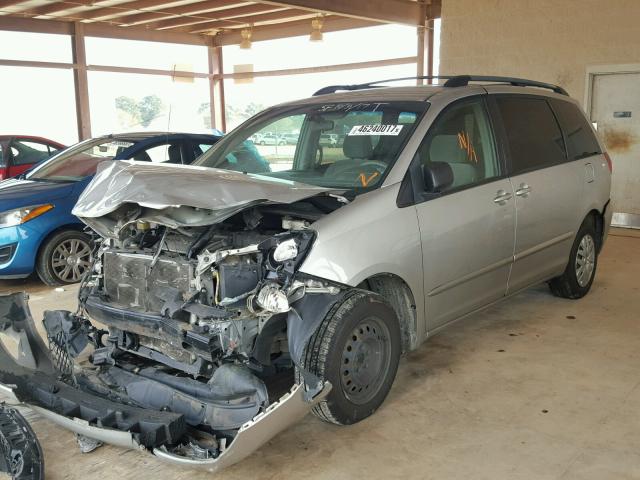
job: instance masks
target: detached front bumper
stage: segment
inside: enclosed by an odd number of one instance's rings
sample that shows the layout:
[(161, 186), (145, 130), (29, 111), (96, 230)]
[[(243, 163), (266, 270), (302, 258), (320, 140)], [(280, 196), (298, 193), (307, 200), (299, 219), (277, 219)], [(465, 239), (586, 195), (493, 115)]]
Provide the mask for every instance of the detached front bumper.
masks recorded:
[(12, 338), (17, 346), (17, 356), (10, 354), (0, 336), (0, 393), (31, 408), (39, 414), (66, 429), (103, 442), (125, 448), (149, 451), (162, 460), (191, 468), (202, 468), (214, 472), (241, 461), (277, 434), (298, 421), (317, 403), (331, 391), (331, 385), (326, 382), (312, 398), (303, 385), (297, 384), (277, 401), (240, 427), (230, 444), (214, 458), (192, 458), (176, 455), (170, 451), (170, 447), (179, 443), (187, 428), (184, 419), (180, 414), (139, 408), (119, 403), (60, 381), (51, 360), (48, 349), (37, 332), (29, 311), (25, 294), (0, 295), (0, 332)]

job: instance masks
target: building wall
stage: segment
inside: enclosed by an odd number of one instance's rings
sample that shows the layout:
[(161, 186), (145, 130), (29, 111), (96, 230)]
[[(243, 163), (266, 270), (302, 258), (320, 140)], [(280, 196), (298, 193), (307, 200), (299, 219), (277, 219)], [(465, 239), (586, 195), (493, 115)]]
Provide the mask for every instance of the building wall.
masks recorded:
[(586, 66), (640, 63), (640, 0), (443, 0), (440, 62), (442, 75), (459, 74), (487, 74), (523, 77), (558, 84), (566, 88), (571, 96), (584, 102)]

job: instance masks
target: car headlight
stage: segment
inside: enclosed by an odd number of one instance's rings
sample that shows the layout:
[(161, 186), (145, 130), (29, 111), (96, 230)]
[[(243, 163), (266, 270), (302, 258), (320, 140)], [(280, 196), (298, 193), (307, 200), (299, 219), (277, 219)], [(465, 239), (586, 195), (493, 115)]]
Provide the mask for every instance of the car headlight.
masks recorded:
[(39, 216), (54, 208), (52, 204), (45, 204), (34, 206), (24, 207), (0, 213), (0, 227), (9, 227), (23, 224)]
[(278, 270), (283, 266), (291, 270), (291, 274), (305, 258), (315, 239), (315, 232), (311, 230), (303, 231), (292, 231), (279, 234), (265, 240), (258, 245), (258, 249), (264, 253), (268, 264), (269, 269)]
[(275, 261), (281, 263), (293, 259), (298, 256), (298, 246), (296, 241), (293, 237), (278, 244), (273, 251), (273, 257)]
[(273, 313), (284, 313), (290, 311), (290, 306), (286, 294), (275, 284), (268, 284), (263, 286), (255, 297), (255, 303), (264, 310)]

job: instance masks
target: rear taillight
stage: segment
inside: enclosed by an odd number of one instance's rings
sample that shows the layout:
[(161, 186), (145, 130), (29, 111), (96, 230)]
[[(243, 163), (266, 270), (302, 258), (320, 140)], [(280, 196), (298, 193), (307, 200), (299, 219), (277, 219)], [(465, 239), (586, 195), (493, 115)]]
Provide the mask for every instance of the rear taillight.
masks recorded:
[(612, 161), (608, 153), (606, 152), (603, 153), (605, 160), (606, 158), (607, 165), (610, 172), (611, 174), (612, 172)]
[(8, 174), (7, 169), (0, 168), (0, 181), (5, 179), (5, 176)]

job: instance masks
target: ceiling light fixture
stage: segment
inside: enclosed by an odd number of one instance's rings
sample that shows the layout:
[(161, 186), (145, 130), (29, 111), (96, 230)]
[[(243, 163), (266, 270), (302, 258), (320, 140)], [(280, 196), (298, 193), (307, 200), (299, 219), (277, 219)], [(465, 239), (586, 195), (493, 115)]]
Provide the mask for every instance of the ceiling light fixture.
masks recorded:
[(240, 31), (242, 39), (239, 46), (242, 49), (250, 49), (252, 44), (251, 40), (252, 38), (252, 29), (250, 28), (245, 28)]
[(317, 17), (312, 20), (311, 24), (310, 41), (323, 41), (323, 34), (322, 30), (324, 22), (322, 17)]

